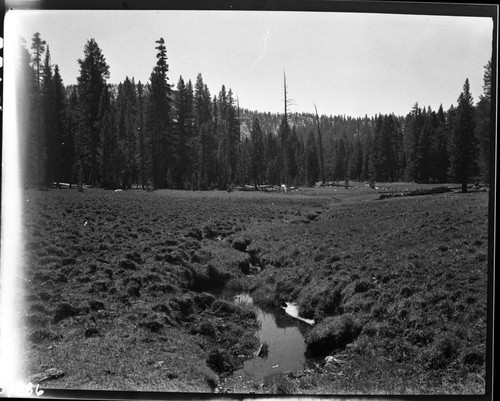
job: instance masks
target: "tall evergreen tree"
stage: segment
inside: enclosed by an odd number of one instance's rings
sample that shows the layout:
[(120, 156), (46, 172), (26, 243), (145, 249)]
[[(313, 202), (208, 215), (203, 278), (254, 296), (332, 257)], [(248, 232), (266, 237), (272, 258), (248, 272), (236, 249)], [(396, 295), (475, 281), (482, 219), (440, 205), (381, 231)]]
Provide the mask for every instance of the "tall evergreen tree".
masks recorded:
[(431, 167), (434, 180), (441, 183), (447, 182), (447, 177), (449, 166), (448, 143), (448, 128), (444, 111), (441, 104), (436, 114), (432, 142), (432, 160)]
[(150, 149), (152, 156), (152, 180), (154, 188), (166, 188), (171, 184), (173, 147), (172, 138), (171, 107), (171, 88), (169, 83), (167, 74), (169, 69), (167, 61), (165, 42), (163, 38), (161, 38), (155, 42), (159, 45), (154, 49), (158, 50), (157, 56), (157, 62), (150, 77), (149, 92), (149, 97), (148, 128), (150, 132)]
[(315, 137), (314, 133), (311, 129), (306, 143), (305, 152), (305, 179), (306, 185), (311, 186), (315, 184), (318, 179), (320, 175), (320, 163), (318, 159), (318, 148)]
[(418, 182), (429, 182), (431, 175), (431, 143), (433, 135), (433, 130), (434, 130), (432, 118), (432, 112), (429, 108), (426, 112), (425, 107), (422, 111), (422, 125), (419, 132), (416, 147), (416, 151), (414, 155), (415, 170), (415, 180)]
[(147, 133), (148, 133), (147, 122), (147, 108), (148, 110), (147, 102), (148, 98), (143, 84), (139, 81), (137, 85), (137, 96), (138, 110), (137, 131), (138, 153), (139, 183), (142, 189), (145, 189), (150, 176), (151, 178), (150, 158), (149, 148), (147, 144), (148, 140)]
[(71, 171), (72, 153), (72, 140), (68, 136), (66, 124), (66, 98), (64, 86), (60, 74), (58, 65), (55, 65), (53, 73), (50, 61), (50, 52), (47, 45), (46, 57), (43, 70), (42, 90), (43, 104), (43, 123), (44, 143), (45, 165), (45, 185), (50, 186), (54, 181), (58, 187), (60, 181), (69, 181), (70, 175), (66, 173)]
[(485, 67), (483, 82), (483, 94), (479, 96), (479, 100), (476, 107), (476, 135), (479, 141), (479, 146), (480, 150), (479, 155), (479, 165), (482, 178), (487, 183), (489, 183), (490, 177), (489, 171), (490, 163), (490, 156), (491, 152), (490, 145), (491, 128), (490, 123), (490, 117), (492, 112), (491, 107), (491, 84), (492, 64), (490, 59)]
[(475, 133), (475, 110), (472, 97), (470, 90), (469, 80), (466, 79), (463, 90), (458, 99), (458, 103), (453, 130), (452, 144), (451, 165), (451, 174), (457, 182), (460, 182), (462, 186), (462, 192), (467, 192), (467, 185), (471, 177), (477, 174), (478, 170), (477, 157), (479, 152), (478, 143)]
[(417, 163), (418, 153), (418, 146), (424, 122), (422, 111), (416, 102), (411, 111), (407, 116), (404, 123), (403, 136), (403, 145), (406, 163), (405, 172), (405, 180), (412, 181), (418, 180), (418, 167)]
[(39, 150), (40, 158), (40, 168), (39, 172), (44, 176), (40, 178), (46, 188), (53, 182), (54, 174), (54, 162), (58, 152), (56, 148), (57, 145), (54, 140), (54, 122), (55, 106), (53, 102), (53, 81), (52, 70), (49, 45), (47, 46), (43, 65), (41, 73), (41, 81), (39, 90), (40, 108), (41, 112), (40, 127), (40, 146)]
[(42, 59), (45, 52), (46, 41), (42, 40), (39, 31), (33, 35), (31, 47), (32, 52), (32, 63), (35, 74), (35, 83), (32, 94), (33, 98), (33, 113), (30, 118), (33, 124), (30, 141), (30, 156), (33, 161), (33, 176), (34, 182), (40, 188), (44, 186), (46, 182), (46, 145), (44, 123), (44, 111), (42, 88), (43, 73), (44, 67)]
[(265, 170), (264, 157), (265, 157), (264, 140), (264, 134), (260, 126), (258, 118), (255, 118), (253, 122), (252, 129), (250, 133), (251, 161), (251, 177), (253, 181), (256, 188), (263, 183), (263, 179)]
[(36, 32), (32, 38), (32, 42), (31, 49), (33, 50), (33, 54), (32, 59), (36, 75), (36, 85), (39, 89), (42, 81), (42, 70), (43, 68), (42, 63), (42, 59), (45, 49), (46, 41), (41, 39), (40, 33)]
[(80, 67), (80, 74), (77, 78), (78, 84), (78, 102), (80, 123), (75, 144), (77, 149), (79, 185), (80, 190), (82, 187), (82, 181), (90, 182), (95, 186), (100, 180), (100, 162), (101, 148), (100, 125), (99, 117), (104, 115), (103, 110), (100, 109), (101, 103), (102, 92), (107, 89), (106, 81), (109, 77), (109, 67), (95, 39), (90, 39), (86, 44), (84, 48), (84, 58), (78, 60)]
[(68, 126), (67, 115), (67, 100), (63, 81), (57, 63), (54, 67), (53, 83), (54, 124), (54, 141), (56, 144), (57, 153), (53, 162), (54, 170), (53, 180), (58, 184), (61, 182), (71, 183), (72, 175), (72, 169), (74, 161), (74, 142)]
[(30, 64), (31, 57), (24, 41), (19, 46), (19, 57), (13, 61), (16, 63), (16, 81), (19, 85), (15, 105), (18, 115), (17, 119), (19, 136), (21, 168), (21, 179), (25, 186), (29, 186), (37, 184), (37, 175), (38, 137), (37, 118), (36, 114), (38, 101), (37, 97), (36, 78), (36, 73)]

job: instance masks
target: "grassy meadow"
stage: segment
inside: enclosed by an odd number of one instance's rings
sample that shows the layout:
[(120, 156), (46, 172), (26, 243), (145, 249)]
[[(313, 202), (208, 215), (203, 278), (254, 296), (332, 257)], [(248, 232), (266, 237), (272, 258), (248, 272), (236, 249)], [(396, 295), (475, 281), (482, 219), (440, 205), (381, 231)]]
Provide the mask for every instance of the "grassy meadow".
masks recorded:
[(488, 233), (488, 192), (448, 192), (417, 196), (382, 198), (380, 194), (433, 187), (408, 183), (382, 184), (375, 190), (362, 183), (351, 183), (351, 188), (337, 187), (303, 188), (296, 191), (280, 192), (140, 190), (123, 191), (52, 189), (47, 191), (25, 190), (23, 211), (24, 265), (24, 353), (22, 357), (27, 377), (54, 368), (65, 373), (62, 377), (41, 384), (41, 388), (202, 392), (220, 391), (243, 392), (242, 388), (225, 388), (225, 380), (260, 346), (255, 334), (259, 327), (252, 305), (236, 304), (216, 298), (209, 290), (225, 285), (250, 293), (256, 304), (278, 306), (286, 302), (297, 302), (301, 316), (317, 321), (305, 338), (312, 363), (301, 372), (273, 375), (250, 387), (252, 392), (318, 394), (483, 394), (485, 389)]

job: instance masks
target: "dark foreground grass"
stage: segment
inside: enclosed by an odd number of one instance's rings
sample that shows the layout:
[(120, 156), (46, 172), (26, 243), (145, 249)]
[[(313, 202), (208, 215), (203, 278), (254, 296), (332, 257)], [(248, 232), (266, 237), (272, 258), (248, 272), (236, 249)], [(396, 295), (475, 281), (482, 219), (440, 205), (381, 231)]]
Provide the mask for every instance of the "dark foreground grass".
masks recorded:
[(53, 367), (63, 370), (66, 376), (45, 385), (55, 388), (171, 391), (211, 391), (258, 348), (256, 315), (252, 308), (216, 299), (206, 291), (225, 283), (233, 288), (251, 292), (256, 303), (274, 305), (294, 301), (304, 317), (315, 319), (318, 324), (308, 337), (308, 352), (323, 357), (330, 353), (336, 359), (326, 365), (321, 363), (297, 375), (280, 375), (250, 387), (273, 393), (479, 394), (484, 391), (487, 257), (487, 193), (449, 193), (379, 200), (378, 192), (362, 186), (357, 189), (319, 188), (290, 193), (249, 193), (161, 191), (156, 192), (87, 190), (82, 193), (72, 190), (26, 191), (24, 212), (25, 264), (25, 323), (26, 345), (23, 359), (28, 376)]

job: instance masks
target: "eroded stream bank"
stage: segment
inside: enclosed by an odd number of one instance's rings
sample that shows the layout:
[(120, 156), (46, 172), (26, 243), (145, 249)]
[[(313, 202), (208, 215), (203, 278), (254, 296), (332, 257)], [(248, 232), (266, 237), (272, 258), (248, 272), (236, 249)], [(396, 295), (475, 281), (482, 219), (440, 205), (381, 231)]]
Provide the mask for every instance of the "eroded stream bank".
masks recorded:
[(220, 287), (210, 292), (218, 298), (238, 304), (250, 304), (256, 312), (259, 325), (256, 335), (260, 345), (251, 358), (246, 360), (243, 367), (234, 371), (232, 375), (225, 379), (222, 387), (236, 391), (246, 391), (262, 387), (266, 377), (276, 374), (292, 372), (296, 375), (306, 368), (308, 361), (306, 354), (306, 347), (305, 336), (312, 326), (308, 323), (286, 313), (285, 308), (256, 305), (251, 296), (247, 293), (224, 287)]

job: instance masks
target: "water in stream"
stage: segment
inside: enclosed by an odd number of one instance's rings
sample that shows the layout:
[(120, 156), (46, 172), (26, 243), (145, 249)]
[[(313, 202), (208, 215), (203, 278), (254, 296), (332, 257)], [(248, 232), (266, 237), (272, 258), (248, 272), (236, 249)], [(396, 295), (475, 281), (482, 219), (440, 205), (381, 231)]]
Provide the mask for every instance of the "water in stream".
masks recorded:
[[(244, 381), (249, 380), (262, 382), (265, 376), (275, 373), (291, 371), (298, 372), (304, 369), (306, 362), (306, 358), (305, 354), (306, 348), (304, 337), (308, 329), (312, 326), (302, 321), (288, 316), (282, 308), (265, 307), (264, 308), (254, 305), (257, 310), (257, 317), (260, 323), (260, 328), (257, 334), (261, 344), (265, 343), (269, 346), (267, 356), (255, 356), (249, 360), (245, 361), (243, 367), (233, 373), (233, 381)], [(244, 302), (253, 303), (251, 296), (247, 294), (237, 293), (228, 289), (224, 289), (215, 293), (219, 297), (236, 302)]]

